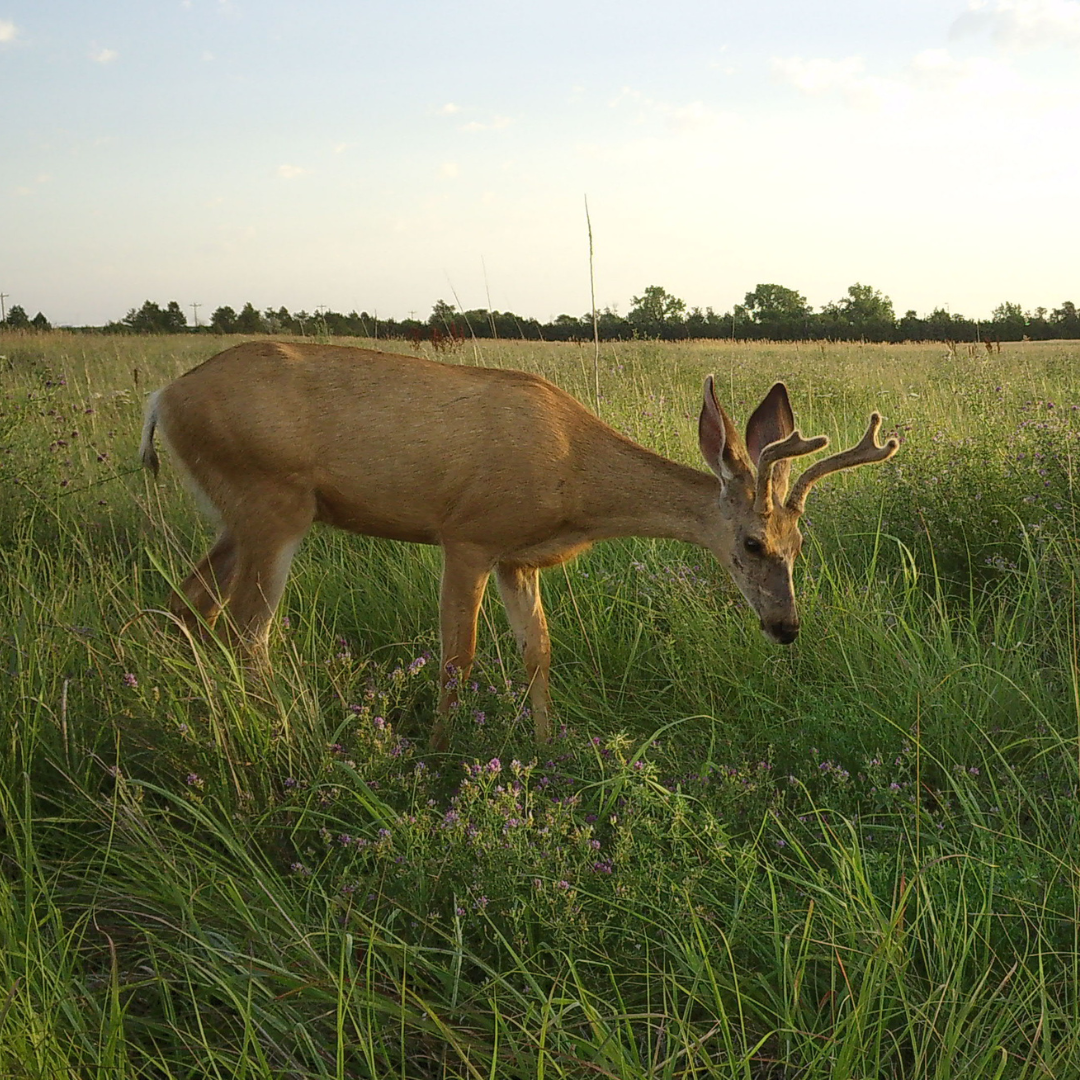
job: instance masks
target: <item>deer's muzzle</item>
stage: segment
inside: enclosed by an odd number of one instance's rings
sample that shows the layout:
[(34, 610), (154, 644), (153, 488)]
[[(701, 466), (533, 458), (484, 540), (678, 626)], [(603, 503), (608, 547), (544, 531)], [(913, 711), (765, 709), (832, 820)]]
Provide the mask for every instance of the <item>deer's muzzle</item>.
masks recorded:
[(761, 628), (764, 635), (772, 641), (778, 644), (787, 645), (793, 643), (799, 635), (800, 624), (797, 618), (761, 622)]

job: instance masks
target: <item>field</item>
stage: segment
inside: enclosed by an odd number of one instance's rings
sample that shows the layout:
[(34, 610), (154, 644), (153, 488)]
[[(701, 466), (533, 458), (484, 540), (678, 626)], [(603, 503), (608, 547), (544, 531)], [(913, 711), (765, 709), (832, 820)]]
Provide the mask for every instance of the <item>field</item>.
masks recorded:
[[(775, 379), (786, 380), (801, 430), (851, 446), (875, 407), (904, 442), (894, 461), (830, 477), (811, 493), (796, 581), (804, 632), (792, 648), (772, 646), (710, 555), (672, 542), (610, 542), (544, 577), (559, 737), (537, 755), (523, 698), (522, 670), (494, 590), (483, 605), (479, 659), (446, 755), (426, 751), (435, 698), (438, 550), (315, 530), (300, 551), (273, 634), (274, 680), (252, 680), (225, 649), (186, 640), (164, 610), (168, 594), (212, 536), (165, 456), (158, 483), (136, 467), (143, 395), (232, 342), (226, 339), (70, 336), (0, 336), (0, 813), (0, 1077), (33, 1078), (721, 1078), (768, 1080), (1080, 1077), (1080, 699), (1075, 468), (1080, 447), (1080, 343), (1015, 343), (992, 355), (934, 345), (605, 344), (601, 356), (602, 417), (647, 446), (694, 465), (701, 378), (710, 371), (739, 426)], [(489, 341), (465, 345), (449, 359), (536, 370), (592, 403), (592, 347)]]

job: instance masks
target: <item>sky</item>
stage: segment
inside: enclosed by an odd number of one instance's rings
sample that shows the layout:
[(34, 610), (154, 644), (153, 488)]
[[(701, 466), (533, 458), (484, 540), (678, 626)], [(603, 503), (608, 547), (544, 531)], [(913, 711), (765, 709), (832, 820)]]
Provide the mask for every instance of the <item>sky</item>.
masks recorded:
[(426, 317), (437, 300), (546, 319), (591, 308), (586, 198), (593, 231), (596, 302), (625, 313), (648, 285), (660, 285), (692, 306), (727, 311), (760, 282), (799, 290), (815, 308), (840, 298), (857, 281), (891, 296), (898, 314), (937, 308), (981, 318), (1003, 301), (1052, 308), (1080, 295), (1080, 0), (542, 0), (104, 0), (0, 0), (0, 293), (58, 325), (99, 325), (143, 303), (175, 300), (204, 323), (217, 305), (368, 311), (381, 317)]

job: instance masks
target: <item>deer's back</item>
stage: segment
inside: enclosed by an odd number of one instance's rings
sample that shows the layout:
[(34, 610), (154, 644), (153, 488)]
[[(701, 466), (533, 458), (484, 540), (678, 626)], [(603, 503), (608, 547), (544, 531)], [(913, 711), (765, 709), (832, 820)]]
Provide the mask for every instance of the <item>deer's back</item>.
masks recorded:
[(167, 440), (205, 490), (220, 482), (240, 492), (256, 478), (275, 479), (313, 491), (321, 519), (358, 532), (424, 542), (475, 538), (495, 547), (536, 543), (555, 528), (572, 526), (587, 495), (585, 476), (592, 482), (606, 455), (628, 442), (555, 385), (531, 373), (442, 364), (424, 359), (351, 348), (266, 342), (239, 345), (214, 357), (165, 388), (159, 401), (160, 418)]

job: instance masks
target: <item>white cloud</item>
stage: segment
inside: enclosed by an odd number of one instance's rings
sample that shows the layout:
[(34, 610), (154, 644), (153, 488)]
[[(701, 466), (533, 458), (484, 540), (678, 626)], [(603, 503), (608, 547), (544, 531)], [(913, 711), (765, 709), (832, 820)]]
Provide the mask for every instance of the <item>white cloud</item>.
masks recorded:
[(838, 60), (823, 58), (805, 59), (798, 57), (771, 59), (771, 66), (775, 75), (808, 96), (820, 96), (835, 92), (841, 94), (849, 105), (860, 109), (902, 111), (910, 104), (911, 90), (907, 80), (881, 77), (866, 74), (864, 60), (857, 55)]
[(685, 105), (661, 107), (660, 112), (668, 126), (673, 130), (681, 133), (705, 130), (714, 126), (717, 118), (715, 113), (711, 110), (701, 101), (694, 101)]
[(445, 162), (440, 168), (440, 175), (446, 179), (454, 179), (458, 177), (460, 171), (457, 163), (453, 162)]
[(14, 189), (15, 194), (21, 197), (29, 196), (35, 193), (41, 185), (45, 185), (51, 183), (52, 179), (52, 175), (45, 173), (36, 175), (33, 185), (23, 185)]
[(91, 52), (90, 57), (93, 62), (105, 65), (109, 64), (115, 61), (119, 55), (117, 51), (105, 47), (100, 49), (95, 49)]
[(835, 90), (847, 91), (862, 82), (865, 65), (861, 57), (851, 56), (838, 61), (825, 58), (805, 60), (801, 57), (781, 58), (774, 57), (771, 62), (772, 70), (782, 79), (805, 93), (817, 94)]
[(17, 28), (13, 22), (6, 20), (0, 20), (0, 43), (6, 43), (15, 40), (18, 34)]
[(978, 57), (956, 58), (947, 49), (933, 48), (918, 53), (901, 69), (889, 77), (867, 74), (861, 57), (850, 57), (837, 62), (828, 59), (776, 58), (772, 60), (773, 71), (782, 80), (808, 95), (840, 94), (849, 105), (859, 108), (887, 109), (895, 113), (909, 113), (913, 110), (931, 110), (939, 115), (959, 109), (977, 113), (1008, 109), (1029, 113), (1042, 112), (1051, 102), (1046, 88), (1022, 75), (1007, 58)]
[(461, 126), (460, 130), (467, 132), (476, 132), (488, 130), (500, 130), (510, 126), (513, 122), (511, 119), (503, 116), (495, 116), (489, 123), (485, 123), (477, 121), (473, 121)]
[(1080, 49), (1080, 3), (1075, 0), (997, 0), (992, 4), (982, 0), (969, 0), (968, 10), (955, 20), (951, 32), (954, 38), (973, 36), (987, 31), (996, 45), (1008, 51), (1026, 51), (1058, 45)]
[(638, 107), (636, 121), (642, 124), (659, 121), (672, 132), (679, 134), (704, 131), (730, 125), (735, 119), (734, 114), (712, 109), (700, 100), (678, 105), (652, 99), (629, 87), (623, 87), (619, 94), (608, 103), (611, 108), (619, 108), (628, 102)]
[(997, 103), (1009, 98), (1020, 100), (1027, 96), (1032, 89), (1008, 62), (987, 57), (955, 58), (945, 49), (929, 49), (917, 54), (912, 60), (906, 75), (913, 87), (933, 93), (940, 92), (970, 99), (974, 102)]
[(303, 167), (290, 164), (281, 164), (277, 170), (277, 175), (284, 179), (289, 180), (308, 175), (309, 170)]
[(452, 102), (448, 102), (438, 110), (438, 115), (452, 115), (458, 113), (461, 108)]

